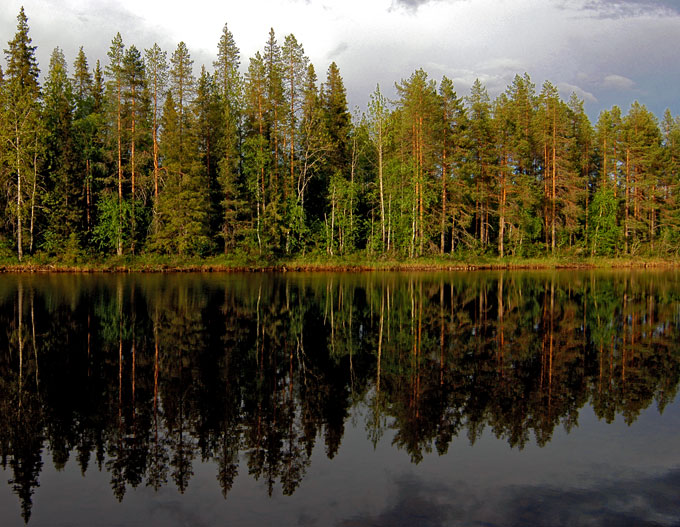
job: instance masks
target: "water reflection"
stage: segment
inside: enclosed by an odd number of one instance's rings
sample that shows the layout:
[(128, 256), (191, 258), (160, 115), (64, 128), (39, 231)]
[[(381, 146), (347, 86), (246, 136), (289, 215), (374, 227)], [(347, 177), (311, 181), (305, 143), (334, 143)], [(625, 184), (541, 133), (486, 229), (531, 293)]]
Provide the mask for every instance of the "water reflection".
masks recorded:
[[(629, 423), (654, 402), (661, 412), (675, 397), (680, 376), (680, 274), (672, 272), (283, 275), (3, 276), (0, 285), (0, 379), (0, 457), (26, 522), (30, 519), (33, 496), (47, 458), (59, 471), (72, 457), (84, 475), (94, 467), (108, 474), (113, 495), (122, 501), (130, 488), (175, 486), (182, 493), (190, 486), (196, 462), (211, 462), (224, 497), (228, 497), (239, 471), (265, 483), (268, 493), (294, 494), (309, 468), (315, 444), (321, 441), (328, 459), (337, 455), (352, 409), (361, 407), (366, 438), (376, 446), (387, 431), (393, 434), (393, 444), (417, 463), (430, 453), (445, 454), (455, 439), (476, 442), (485, 428), (519, 450), (532, 442), (546, 446), (559, 424), (569, 430), (578, 425), (579, 410), (589, 403), (599, 419), (611, 421), (619, 414)], [(384, 524), (390, 518), (373, 517), (346, 525)]]

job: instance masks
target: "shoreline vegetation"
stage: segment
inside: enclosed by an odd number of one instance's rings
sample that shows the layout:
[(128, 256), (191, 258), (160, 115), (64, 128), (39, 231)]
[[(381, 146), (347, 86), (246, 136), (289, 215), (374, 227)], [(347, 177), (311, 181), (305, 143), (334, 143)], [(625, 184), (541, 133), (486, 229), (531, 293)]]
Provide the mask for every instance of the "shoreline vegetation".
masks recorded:
[(339, 66), (332, 61), (323, 81), (294, 34), (278, 39), (272, 28), (263, 48), (245, 63), (226, 23), (217, 43), (216, 62), (198, 70), (184, 41), (171, 53), (156, 45), (144, 50), (125, 44), (120, 32), (113, 37), (106, 59), (90, 65), (82, 46), (72, 67), (59, 46), (52, 53), (45, 75), (41, 75), (23, 7), (17, 17), (17, 31), (5, 50), (5, 64), (0, 70), (0, 269), (7, 271), (307, 271), (533, 269), (675, 266), (680, 259), (680, 118), (667, 110), (661, 119), (636, 100), (627, 111), (617, 106), (601, 111), (595, 124), (586, 115), (584, 101), (572, 93), (568, 101), (548, 79), (539, 88), (527, 73), (515, 76), (503, 92), (491, 95), (479, 78), (460, 96), (451, 79), (434, 80), (421, 68), (394, 84), (394, 100), (376, 84), (363, 111), (351, 112)]
[(532, 258), (503, 258), (493, 257), (441, 258), (433, 257), (416, 259), (323, 257), (306, 259), (280, 259), (276, 260), (238, 259), (221, 257), (187, 258), (147, 256), (137, 256), (115, 257), (84, 262), (67, 262), (56, 260), (47, 261), (27, 258), (24, 262), (0, 260), (0, 273), (121, 273), (244, 272), (428, 272), (455, 271), (518, 270), (633, 269), (680, 269), (680, 261), (674, 259), (652, 258), (582, 258), (578, 257)]

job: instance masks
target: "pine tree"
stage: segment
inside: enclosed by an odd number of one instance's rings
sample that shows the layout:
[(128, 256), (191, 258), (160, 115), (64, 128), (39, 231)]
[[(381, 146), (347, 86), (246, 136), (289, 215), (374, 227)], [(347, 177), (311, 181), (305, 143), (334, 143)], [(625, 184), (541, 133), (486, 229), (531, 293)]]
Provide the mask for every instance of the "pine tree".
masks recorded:
[[(614, 198), (617, 199), (622, 187), (624, 188), (624, 209), (623, 230), (625, 247), (623, 251), (628, 252), (629, 234), (628, 224), (629, 218), (628, 197), (627, 197), (630, 175), (624, 168), (623, 179), (621, 176), (619, 166), (626, 166), (625, 153), (621, 145), (622, 138), (621, 121), (621, 113), (619, 107), (615, 106), (610, 110), (604, 110), (599, 114), (594, 133), (594, 151), (596, 160), (597, 174), (595, 179), (593, 193), (605, 188), (611, 188)], [(587, 210), (587, 218), (590, 223), (590, 210)], [(624, 155), (623, 163), (619, 158)], [(592, 229), (586, 229), (589, 235)]]
[(445, 253), (445, 240), (448, 229), (448, 216), (451, 215), (451, 251), (454, 251), (456, 217), (460, 218), (464, 213), (464, 205), (466, 185), (462, 177), (460, 168), (463, 158), (466, 117), (463, 99), (457, 96), (452, 81), (444, 76), (440, 84), (439, 93), (442, 120), (441, 139), (441, 183), (442, 187), (441, 200), (440, 255)]
[(116, 34), (107, 53), (109, 60), (109, 64), (106, 69), (109, 80), (107, 87), (110, 95), (112, 109), (115, 116), (115, 123), (116, 130), (115, 134), (117, 149), (117, 161), (116, 163), (117, 173), (118, 207), (117, 222), (117, 236), (116, 251), (118, 256), (123, 255), (123, 229), (124, 231), (123, 218), (124, 214), (123, 209), (123, 128), (122, 120), (123, 104), (124, 60), (124, 45), (120, 33)]
[(573, 179), (569, 185), (575, 192), (571, 199), (574, 219), (582, 217), (583, 221), (580, 226), (573, 222), (569, 231), (570, 239), (580, 233), (587, 248), (587, 243), (589, 204), (589, 199), (591, 180), (594, 130), (584, 110), (584, 101), (578, 98), (576, 94), (572, 93), (567, 104), (568, 127), (567, 134), (571, 139), (568, 145), (568, 154)]
[(646, 242), (649, 250), (653, 252), (658, 222), (658, 203), (662, 192), (659, 175), (661, 171), (662, 161), (661, 151), (662, 137), (656, 117), (644, 106), (635, 101), (622, 123), (626, 161), (626, 205), (630, 210), (628, 227), (631, 246), (628, 247), (632, 253), (636, 252), (638, 247)]
[(371, 94), (368, 106), (368, 122), (369, 138), (375, 149), (377, 157), (377, 174), (379, 193), (380, 221), (381, 235), (381, 251), (389, 250), (388, 235), (386, 224), (387, 222), (385, 211), (385, 165), (384, 161), (385, 155), (385, 148), (387, 141), (387, 136), (389, 112), (386, 98), (382, 95), (379, 85), (377, 85), (375, 91)]
[(160, 164), (159, 159), (159, 134), (161, 102), (164, 100), (168, 76), (167, 55), (165, 51), (162, 51), (158, 44), (154, 44), (151, 48), (145, 50), (145, 68), (147, 75), (147, 84), (150, 90), (152, 123), (151, 124), (153, 154), (153, 179), (154, 195), (153, 215), (154, 233), (157, 229), (157, 220), (159, 197)]
[(471, 93), (467, 98), (469, 119), (468, 124), (468, 136), (470, 151), (470, 161), (467, 168), (471, 172), (474, 189), (475, 209), (475, 236), (482, 247), (486, 247), (490, 241), (490, 218), (494, 192), (492, 187), (493, 181), (492, 176), (495, 172), (495, 157), (492, 122), (491, 103), (486, 89), (477, 78), (471, 89)]
[[(287, 109), (287, 118), (285, 122), (288, 157), (288, 176), (284, 181), (284, 194), (287, 198), (286, 206), (288, 219), (288, 227), (299, 225), (299, 221), (297, 217), (298, 198), (296, 194), (296, 154), (298, 123), (301, 105), (303, 100), (303, 90), (304, 80), (307, 70), (308, 60), (304, 53), (303, 47), (291, 33), (285, 37), (281, 50), (282, 66), (282, 78)], [(291, 235), (293, 239), (298, 233), (288, 233), (286, 244), (286, 252), (290, 251)]]
[(516, 75), (512, 83), (505, 91), (508, 108), (504, 112), (506, 118), (504, 128), (508, 135), (506, 153), (508, 157), (505, 161), (510, 178), (506, 187), (509, 194), (506, 204), (506, 226), (509, 230), (507, 238), (510, 243), (513, 254), (527, 254), (533, 244), (540, 241), (541, 225), (541, 200), (536, 170), (539, 165), (536, 127), (537, 99), (534, 85), (526, 72), (523, 76)]
[(574, 139), (573, 132), (573, 125), (570, 126), (569, 109), (561, 100), (556, 87), (546, 80), (540, 95), (541, 104), (536, 118), (540, 127), (543, 153), (542, 166), (542, 176), (544, 187), (544, 219), (546, 246), (553, 254), (558, 247), (558, 235), (562, 236), (562, 242), (573, 243), (573, 233), (577, 231), (581, 212), (578, 206), (585, 190), (580, 178), (580, 170), (572, 164), (570, 154), (573, 150)]
[(669, 109), (664, 112), (664, 117), (662, 122), (663, 142), (665, 153), (665, 163), (663, 183), (663, 207), (660, 214), (659, 222), (660, 238), (664, 245), (665, 252), (678, 254), (680, 250), (680, 117), (673, 117)]
[(135, 254), (137, 238), (138, 236), (136, 203), (138, 198), (139, 184), (139, 167), (144, 165), (141, 161), (145, 156), (140, 156), (138, 147), (143, 146), (148, 134), (148, 125), (147, 121), (149, 106), (145, 67), (141, 54), (134, 45), (126, 50), (123, 61), (123, 92), (126, 127), (126, 140), (129, 145), (130, 197), (131, 220), (130, 229), (131, 252)]
[(502, 92), (493, 102), (493, 122), (497, 161), (498, 219), (498, 254), (502, 259), (505, 254), (505, 230), (508, 217), (508, 198), (510, 193), (510, 202), (512, 202), (513, 187), (512, 182), (513, 169), (510, 154), (512, 146), (511, 109), (510, 102), (506, 94)]

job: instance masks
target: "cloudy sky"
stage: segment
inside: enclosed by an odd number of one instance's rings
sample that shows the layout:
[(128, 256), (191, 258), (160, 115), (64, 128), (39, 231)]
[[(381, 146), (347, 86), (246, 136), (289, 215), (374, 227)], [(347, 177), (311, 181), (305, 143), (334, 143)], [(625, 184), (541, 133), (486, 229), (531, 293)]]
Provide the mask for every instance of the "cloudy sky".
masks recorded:
[(240, 48), (244, 70), (250, 57), (263, 46), (271, 26), (281, 42), (286, 34), (295, 33), (322, 79), (330, 61), (336, 61), (344, 78), (351, 106), (363, 107), (377, 82), (388, 96), (394, 93), (393, 84), (422, 66), (435, 81), (446, 75), (453, 80), (459, 94), (466, 94), (475, 78), (479, 78), (493, 96), (505, 89), (516, 73), (528, 72), (539, 89), (546, 78), (558, 86), (565, 100), (574, 91), (585, 101), (588, 113), (594, 120), (602, 109), (618, 104), (626, 111), (632, 101), (639, 100), (659, 116), (669, 107), (675, 116), (680, 112), (680, 0), (237, 0), (23, 0), (4, 0), (0, 12), (0, 39), (4, 45), (14, 35), (19, 7), (24, 4), (41, 69), (46, 70), (51, 50), (60, 45), (70, 64), (82, 44), (92, 66), (97, 58), (105, 64), (107, 46), (119, 30), (126, 44), (146, 48), (156, 41), (170, 53), (181, 39), (187, 43), (198, 70), (203, 63), (210, 69), (222, 28), (226, 22)]

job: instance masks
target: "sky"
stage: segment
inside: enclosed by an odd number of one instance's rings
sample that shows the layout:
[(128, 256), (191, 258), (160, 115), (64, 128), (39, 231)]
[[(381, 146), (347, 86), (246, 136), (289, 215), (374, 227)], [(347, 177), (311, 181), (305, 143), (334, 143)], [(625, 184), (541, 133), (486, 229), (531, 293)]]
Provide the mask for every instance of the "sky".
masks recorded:
[(529, 73), (539, 92), (545, 79), (557, 86), (566, 101), (573, 91), (584, 101), (587, 114), (595, 121), (600, 111), (616, 104), (625, 112), (636, 99), (661, 118), (666, 107), (675, 115), (680, 115), (680, 0), (193, 0), (23, 0), (4, 0), (0, 12), (0, 38), (4, 49), (16, 30), (16, 16), (22, 4), (28, 17), (31, 35), (43, 73), (47, 71), (51, 51), (59, 45), (71, 65), (81, 45), (92, 67), (98, 58), (106, 65), (106, 53), (113, 37), (120, 32), (126, 45), (144, 49), (156, 42), (170, 54), (181, 40), (188, 45), (197, 74), (202, 64), (211, 71), (223, 26), (227, 24), (241, 52), (241, 70), (246, 71), (250, 57), (263, 48), (272, 27), (280, 44), (289, 32), (295, 35), (323, 80), (329, 64), (336, 61), (346, 86), (350, 107), (363, 109), (378, 82), (385, 96), (395, 96), (394, 84), (422, 67), (437, 83), (445, 75), (452, 80), (459, 95), (467, 95), (474, 80), (479, 77), (493, 98), (507, 88), (516, 74)]

